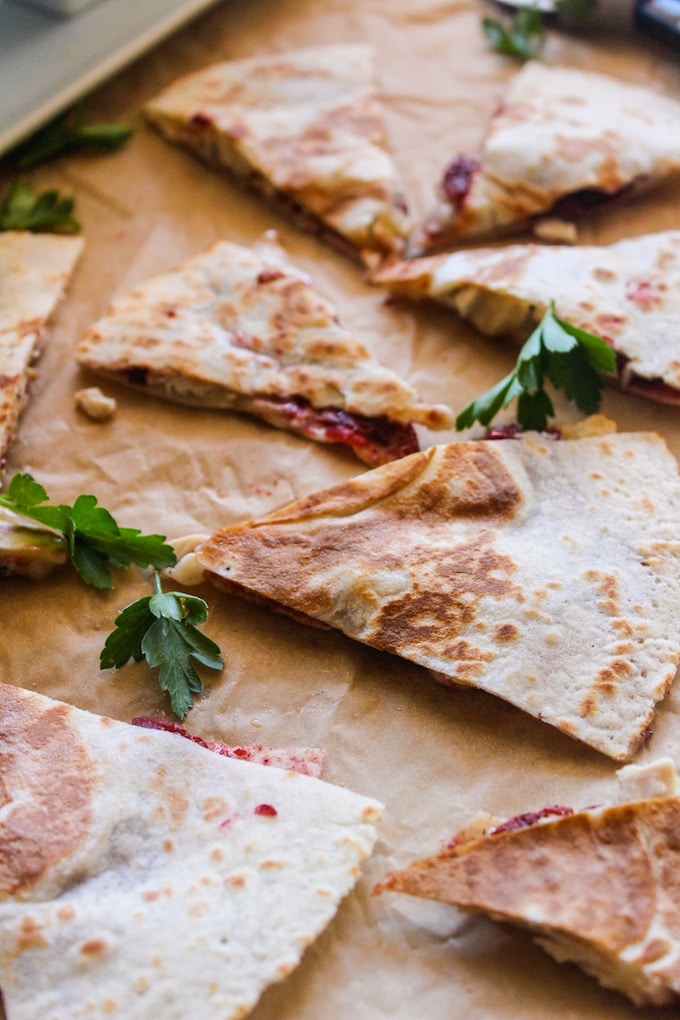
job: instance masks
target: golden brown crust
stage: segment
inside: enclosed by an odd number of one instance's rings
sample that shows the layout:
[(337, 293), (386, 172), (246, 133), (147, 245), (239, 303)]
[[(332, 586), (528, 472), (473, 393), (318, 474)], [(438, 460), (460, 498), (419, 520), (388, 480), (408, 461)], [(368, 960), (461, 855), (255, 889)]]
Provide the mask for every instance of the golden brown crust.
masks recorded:
[(43, 329), (61, 298), (84, 243), (80, 238), (18, 231), (0, 232), (0, 471), (3, 466), (3, 459), (13, 438), (20, 415), (27, 398), (30, 366), (40, 355)]
[(146, 106), (149, 119), (171, 140), (190, 148), (208, 163), (227, 168), (243, 184), (261, 193), (269, 201), (283, 206), (299, 225), (318, 234), (347, 253), (353, 252), (365, 259), (401, 251), (409, 225), (407, 208), (388, 149), (381, 105), (373, 82), (372, 51), (361, 45), (334, 45), (217, 64), (179, 79)]
[[(637, 748), (675, 672), (680, 645), (668, 645), (680, 583), (666, 521), (680, 513), (680, 484), (675, 463), (654, 435), (633, 434), (555, 443), (532, 435), (505, 443), (457, 442), (431, 448), (289, 505), (261, 519), (224, 528), (196, 549), (195, 560), (213, 579), (221, 578), (231, 590), (281, 605), (299, 619), (316, 619), (374, 647), (400, 655), (433, 671), (442, 682), (473, 683), (618, 759), (628, 759)], [(633, 472), (638, 482), (633, 491), (627, 483)]]
[[(69, 709), (62, 704), (44, 709), (28, 699), (16, 688), (2, 686), (0, 694), (0, 774), (6, 777), (0, 790), (0, 894), (17, 893), (38, 881), (62, 858), (68, 857), (86, 837), (92, 816), (93, 778), (94, 764), (68, 723)], [(33, 753), (39, 747), (40, 755)]]
[(394, 890), (491, 914), (494, 918), (526, 927), (541, 936), (541, 944), (560, 959), (574, 959), (610, 987), (618, 987), (637, 1002), (672, 1002), (680, 991), (680, 963), (677, 952), (680, 929), (680, 799), (674, 797), (648, 800), (578, 813), (539, 824), (451, 844), (444, 851), (384, 877), (375, 891)]

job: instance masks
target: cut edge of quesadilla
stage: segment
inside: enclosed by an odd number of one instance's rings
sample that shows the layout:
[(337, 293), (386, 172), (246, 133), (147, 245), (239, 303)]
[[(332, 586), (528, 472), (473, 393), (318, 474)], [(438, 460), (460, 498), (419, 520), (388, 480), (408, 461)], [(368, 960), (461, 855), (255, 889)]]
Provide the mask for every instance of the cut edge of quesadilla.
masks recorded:
[(414, 423), (433, 429), (449, 428), (454, 420), (449, 407), (421, 403), (414, 389), (389, 368), (382, 366), (354, 336), (340, 324), (335, 308), (315, 289), (308, 277), (287, 263), (274, 262), (245, 247), (222, 241), (170, 271), (154, 277), (113, 302), (105, 316), (89, 328), (76, 350), (76, 360), (85, 368), (177, 403), (246, 413), (277, 427), (320, 442), (346, 444), (362, 460), (373, 466), (415, 451), (419, 446)]
[(544, 217), (574, 222), (598, 207), (646, 189), (680, 169), (680, 105), (675, 100), (647, 88), (592, 71), (546, 65), (531, 60), (515, 75), (489, 124), (478, 156), (460, 155), (446, 167), (439, 185), (437, 203), (422, 223), (415, 227), (407, 243), (408, 258), (529, 229)]
[(382, 809), (378, 802), (305, 775), (223, 756), (170, 733), (140, 728), (86, 712), (26, 690), (0, 684), (0, 728), (3, 750), (3, 803), (0, 824), (0, 900), (0, 977), (8, 1020), (33, 1020), (37, 1016), (82, 1020), (93, 1015), (132, 1020), (183, 1020), (191, 1011), (232, 1020), (243, 1020), (269, 984), (283, 980), (295, 967), (360, 878), (360, 863), (371, 854)]
[(662, 759), (640, 767), (630, 765), (618, 771), (619, 797), (614, 804), (577, 810), (557, 804), (505, 820), (480, 813), (444, 844), (440, 852), (387, 875), (376, 887), (375, 892), (393, 891), (441, 901), (526, 929), (557, 962), (574, 962), (605, 986), (625, 994), (637, 1005), (667, 1005), (680, 999), (680, 895), (677, 879), (680, 822), (680, 800), (676, 770), (672, 759)]
[(23, 575), (35, 580), (43, 579), (56, 567), (65, 564), (69, 558), (67, 541), (64, 534), (0, 506), (0, 578), (15, 575)]
[(224, 62), (200, 70), (175, 81), (145, 106), (146, 117), (170, 141), (191, 150), (211, 166), (226, 169), (238, 183), (262, 196), (304, 230), (319, 236), (345, 254), (368, 263), (403, 250), (410, 223), (407, 206), (388, 148), (383, 116), (374, 81), (373, 54), (369, 46), (355, 44), (326, 46)]
[(617, 355), (616, 374), (605, 377), (622, 390), (659, 402), (674, 405), (680, 404), (680, 349), (676, 338), (680, 320), (680, 231), (670, 230), (619, 241), (606, 246), (511, 245), (500, 248), (478, 248), (386, 264), (371, 275), (371, 282), (388, 288), (395, 295), (413, 300), (431, 300), (451, 308), (484, 335), (523, 343), (554, 300), (557, 313), (571, 324), (604, 339)]
[(4, 470), (8, 451), (18, 427), (20, 417), (28, 399), (32, 365), (40, 358), (48, 323), (65, 292), (83, 248), (82, 237), (14, 231), (0, 232), (0, 477)]
[(233, 746), (220, 741), (205, 739), (191, 732), (176, 721), (159, 717), (139, 716), (131, 720), (131, 724), (143, 728), (160, 730), (176, 734), (222, 756), (293, 771), (320, 779), (327, 754), (321, 747), (308, 747), (283, 748), (254, 744), (244, 744)]

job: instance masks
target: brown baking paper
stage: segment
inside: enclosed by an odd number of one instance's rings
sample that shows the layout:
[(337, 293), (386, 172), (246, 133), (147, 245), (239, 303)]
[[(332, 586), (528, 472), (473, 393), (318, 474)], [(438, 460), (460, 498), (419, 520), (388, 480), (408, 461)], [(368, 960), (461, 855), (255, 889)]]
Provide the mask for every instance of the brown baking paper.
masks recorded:
[[(373, 43), (393, 150), (416, 214), (427, 211), (442, 168), (457, 152), (473, 151), (516, 63), (488, 51), (479, 22), (492, 7), (470, 0), (235, 0), (217, 6), (100, 88), (88, 103), (88, 119), (131, 121), (137, 132), (121, 151), (105, 156), (73, 155), (23, 177), (36, 188), (50, 186), (75, 195), (87, 246), (67, 297), (55, 318), (11, 454), (7, 474), (28, 469), (56, 500), (70, 502), (81, 492), (93, 492), (121, 524), (176, 537), (252, 517), (365, 469), (349, 452), (315, 444), (235, 415), (173, 406), (112, 384), (98, 383), (118, 401), (114, 419), (96, 424), (74, 408), (75, 392), (98, 381), (75, 368), (71, 353), (82, 332), (115, 293), (223, 238), (249, 245), (274, 228), (288, 254), (337, 305), (342, 320), (375, 354), (417, 386), (423, 398), (459, 410), (511, 368), (512, 353), (480, 338), (446, 311), (386, 302), (384, 294), (365, 284), (359, 269), (206, 166), (162, 140), (142, 121), (141, 105), (175, 77), (213, 61), (329, 42)], [(421, 669), (353, 642), (338, 633), (311, 629), (203, 586), (197, 590), (211, 605), (206, 632), (221, 645), (226, 664), (222, 675), (205, 674), (205, 693), (185, 722), (194, 733), (231, 742), (322, 746), (328, 751), (325, 779), (383, 800), (386, 808), (377, 850), (335, 919), (287, 980), (265, 992), (253, 1020), (377, 1020), (452, 1020), (676, 1016), (676, 1010), (638, 1010), (574, 968), (553, 963), (526, 935), (445, 906), (391, 894), (372, 897), (372, 885), (390, 869), (434, 851), (470, 815), (482, 808), (506, 816), (554, 802), (582, 806), (606, 799), (614, 784), (615, 763), (487, 694), (467, 689), (442, 689)], [(118, 719), (169, 712), (152, 673), (142, 664), (100, 672), (98, 655), (120, 607), (149, 591), (147, 576), (135, 569), (117, 574), (115, 590), (102, 593), (87, 588), (65, 568), (41, 583), (12, 578), (0, 582), (0, 678)], [(545, 56), (556, 64), (600, 70), (672, 95), (678, 92), (680, 68), (668, 49), (626, 34), (592, 37), (551, 33)], [(583, 223), (580, 240), (597, 243), (680, 225), (680, 185), (675, 181)], [(680, 456), (680, 411), (607, 390), (602, 409), (624, 429), (658, 429)], [(675, 689), (657, 711), (653, 737), (638, 761), (669, 754), (680, 764), (680, 690)], [(15, 175), (10, 158), (2, 167), (3, 189)], [(454, 437), (421, 433), (424, 444)]]

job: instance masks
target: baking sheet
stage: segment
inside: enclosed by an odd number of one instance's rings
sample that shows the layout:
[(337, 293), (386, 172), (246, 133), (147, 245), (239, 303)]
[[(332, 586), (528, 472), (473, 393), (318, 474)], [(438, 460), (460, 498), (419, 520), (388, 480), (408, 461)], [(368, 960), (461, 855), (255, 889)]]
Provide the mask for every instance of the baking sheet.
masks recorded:
[[(77, 370), (70, 357), (77, 339), (114, 293), (222, 238), (252, 244), (273, 227), (289, 255), (337, 305), (342, 319), (376, 355), (417, 385), (423, 397), (458, 409), (508, 371), (514, 356), (480, 337), (445, 311), (386, 302), (383, 294), (365, 284), (358, 268), (150, 131), (139, 114), (144, 101), (177, 76), (213, 61), (330, 41), (367, 41), (374, 44), (392, 146), (415, 211), (424, 213), (444, 163), (476, 144), (516, 64), (488, 51), (478, 25), (486, 5), (473, 0), (251, 0), (220, 4), (98, 90), (88, 105), (93, 117), (133, 121), (138, 131), (122, 151), (105, 157), (71, 156), (25, 177), (35, 188), (53, 186), (74, 194), (87, 246), (68, 297), (57, 313), (7, 471), (30, 470), (55, 500), (71, 502), (79, 492), (94, 492), (121, 524), (178, 536), (249, 518), (364, 470), (350, 453), (314, 444), (237, 416), (176, 407), (108, 383), (101, 387), (118, 401), (112, 422), (92, 423), (74, 409), (73, 394), (96, 380)], [(673, 1017), (675, 1010), (637, 1010), (572, 967), (554, 964), (527, 936), (444, 906), (391, 895), (371, 897), (372, 886), (387, 870), (432, 851), (478, 808), (507, 815), (557, 802), (581, 806), (603, 800), (614, 782), (614, 763), (482, 692), (438, 688), (423, 670), (329, 632), (312, 630), (202, 586), (212, 611), (206, 631), (221, 645), (227, 666), (218, 679), (205, 672), (206, 692), (186, 721), (194, 733), (238, 743), (309, 744), (327, 748), (326, 779), (384, 800), (386, 810), (377, 849), (358, 887), (291, 977), (264, 993), (253, 1020), (414, 1019), (442, 1020)], [(120, 573), (114, 591), (97, 594), (65, 569), (42, 584), (6, 579), (0, 588), (0, 678), (123, 720), (168, 711), (151, 673), (142, 664), (99, 672), (98, 654), (119, 608), (149, 590), (141, 572)], [(665, 50), (633, 37), (551, 35), (546, 56), (555, 63), (601, 70), (669, 94), (678, 95), (680, 69)], [(675, 181), (589, 221), (580, 231), (583, 242), (606, 242), (652, 230), (680, 227), (680, 185)], [(602, 407), (622, 429), (657, 429), (680, 457), (680, 412), (608, 390)], [(637, 760), (669, 755), (680, 765), (680, 687), (658, 708), (652, 741)], [(14, 176), (8, 160), (1, 167), (4, 186)]]
[(0, 94), (4, 98), (0, 107), (0, 153), (4, 153), (80, 97), (207, 7), (216, 0), (106, 0), (97, 0), (97, 5), (68, 19), (32, 6), (28, 0), (24, 5), (10, 1), (0, 8)]

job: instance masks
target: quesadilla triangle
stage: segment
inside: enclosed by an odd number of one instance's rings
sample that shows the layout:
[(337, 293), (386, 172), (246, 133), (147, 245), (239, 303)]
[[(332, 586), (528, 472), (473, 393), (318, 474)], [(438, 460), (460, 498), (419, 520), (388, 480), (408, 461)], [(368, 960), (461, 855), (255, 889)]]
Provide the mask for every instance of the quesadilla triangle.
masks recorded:
[(426, 667), (443, 683), (472, 685), (494, 694), (615, 759), (628, 760), (646, 738), (656, 705), (672, 683), (680, 656), (677, 601), (680, 590), (680, 488), (676, 462), (658, 435), (638, 433), (572, 440), (553, 440), (528, 432), (517, 440), (457, 442), (433, 447), (296, 502), (261, 519), (224, 528), (195, 550), (194, 556), (210, 581), (228, 591), (263, 602), (303, 620), (338, 628), (348, 636)]
[(238, 182), (260, 193), (266, 200), (279, 206), (298, 226), (322, 237), (345, 253), (368, 261), (401, 251), (410, 226), (407, 207), (388, 147), (382, 109), (374, 80), (373, 51), (365, 45), (333, 45), (220, 63), (179, 79), (145, 106), (150, 121), (170, 140), (186, 147), (209, 163), (228, 170)]
[(0, 981), (8, 1020), (83, 1020), (96, 1016), (126, 1020), (184, 1020), (189, 1015), (243, 1020), (268, 984), (282, 980), (296, 967), (305, 949), (331, 921), (341, 900), (358, 882), (361, 861), (372, 852), (381, 804), (299, 773), (225, 757), (166, 731), (145, 729), (94, 715), (34, 693), (0, 684), (0, 733), (3, 803), (0, 818)]
[(436, 205), (409, 238), (408, 255), (415, 256), (453, 247), (474, 238), (500, 235), (529, 228), (539, 216), (573, 221), (612, 198), (652, 184), (680, 169), (680, 102), (655, 92), (597, 73), (554, 67), (530, 60), (512, 80), (506, 94), (490, 122), (480, 152), (473, 157), (458, 155), (443, 172)]
[(46, 326), (64, 293), (83, 247), (83, 240), (77, 237), (14, 231), (0, 232), (0, 474), (4, 468), (6, 456), (18, 425), (19, 418), (28, 398), (28, 389), (33, 364), (41, 353)]
[(530, 930), (538, 944), (559, 962), (575, 962), (604, 986), (624, 993), (637, 1005), (666, 1005), (680, 1000), (680, 887), (676, 878), (680, 864), (680, 799), (673, 761), (666, 758), (644, 767), (628, 766), (617, 773), (620, 783), (619, 803), (577, 811), (559, 804), (503, 820), (480, 815), (448, 842), (441, 852), (386, 876), (375, 891), (391, 890), (429, 899), (440, 900)]
[(0, 505), (0, 578), (13, 575), (24, 575), (34, 579), (41, 579), (51, 572), (54, 567), (68, 563), (69, 556), (67, 540), (63, 534)]
[(435, 429), (451, 427), (454, 418), (448, 407), (420, 403), (414, 389), (376, 361), (356, 338), (340, 325), (335, 308), (314, 289), (307, 276), (290, 266), (264, 259), (253, 251), (223, 241), (171, 271), (151, 279), (112, 304), (105, 316), (87, 331), (75, 354), (82, 367), (182, 404), (244, 412), (286, 430), (324, 443), (344, 443), (369, 465), (379, 464), (419, 449), (413, 422)]
[(393, 293), (416, 300), (428, 298), (448, 306), (486, 335), (523, 342), (542, 318), (554, 297), (558, 314), (573, 325), (604, 339), (616, 353), (616, 376), (609, 379), (623, 390), (667, 404), (680, 404), (680, 231), (665, 231), (622, 241), (606, 246), (560, 246), (520, 245), (473, 249), (396, 262), (375, 272), (372, 282), (388, 287)]

